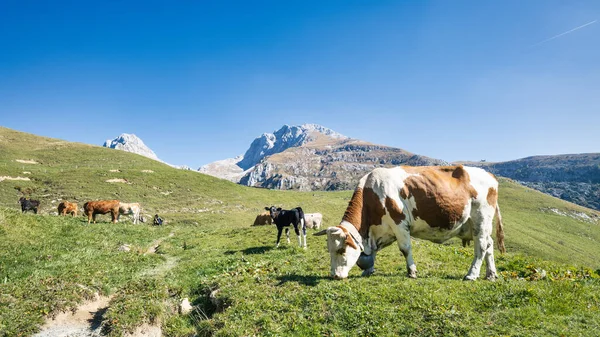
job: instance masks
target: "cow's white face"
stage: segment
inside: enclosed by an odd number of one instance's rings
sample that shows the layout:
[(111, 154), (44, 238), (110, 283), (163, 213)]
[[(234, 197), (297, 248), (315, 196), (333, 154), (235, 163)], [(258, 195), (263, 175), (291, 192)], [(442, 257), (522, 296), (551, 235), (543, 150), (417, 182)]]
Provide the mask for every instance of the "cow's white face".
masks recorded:
[(331, 276), (336, 279), (343, 279), (348, 277), (348, 274), (351, 269), (357, 262), (361, 253), (360, 249), (351, 236), (343, 231), (340, 227), (330, 227), (313, 235), (322, 235), (327, 234), (327, 243), (331, 261)]

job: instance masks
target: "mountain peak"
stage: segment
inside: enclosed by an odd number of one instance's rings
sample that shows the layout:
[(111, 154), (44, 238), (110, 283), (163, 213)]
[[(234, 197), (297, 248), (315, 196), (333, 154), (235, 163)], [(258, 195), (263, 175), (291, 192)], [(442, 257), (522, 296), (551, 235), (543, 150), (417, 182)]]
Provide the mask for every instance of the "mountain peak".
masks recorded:
[(138, 154), (158, 161), (161, 161), (151, 149), (147, 147), (141, 139), (134, 134), (124, 133), (114, 139), (109, 139), (102, 145), (105, 147), (121, 150)]
[(323, 136), (339, 140), (349, 138), (330, 129), (317, 124), (304, 124), (297, 126), (292, 126), (285, 124), (278, 130), (271, 133), (265, 133), (254, 140), (244, 155), (242, 160), (236, 164), (244, 170), (249, 169), (261, 161), (264, 157), (284, 151), (289, 148), (294, 147), (298, 147)]

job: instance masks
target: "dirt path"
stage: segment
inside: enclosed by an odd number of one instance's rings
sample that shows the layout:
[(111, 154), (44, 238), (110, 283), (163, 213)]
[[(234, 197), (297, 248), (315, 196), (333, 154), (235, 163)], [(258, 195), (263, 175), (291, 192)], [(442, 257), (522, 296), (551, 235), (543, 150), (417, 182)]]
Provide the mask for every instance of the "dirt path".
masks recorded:
[(105, 297), (97, 296), (95, 300), (81, 305), (76, 309), (75, 313), (67, 312), (58, 314), (54, 320), (47, 320), (45, 324), (41, 327), (42, 331), (34, 335), (36, 337), (52, 337), (63, 336), (76, 337), (101, 336), (102, 318), (108, 307), (111, 297)]
[[(112, 296), (108, 297), (100, 296), (96, 294), (96, 299), (92, 301), (84, 303), (77, 307), (75, 313), (71, 312), (66, 312), (58, 314), (54, 319), (47, 319), (40, 332), (34, 335), (34, 337), (93, 337), (104, 336), (101, 331), (102, 327), (103, 316), (108, 309)], [(166, 260), (163, 264), (147, 270), (142, 271), (139, 275), (141, 277), (161, 275), (174, 267), (177, 263), (177, 258), (170, 256), (166, 256)], [(157, 326), (152, 326), (145, 324), (136, 329), (133, 334), (128, 334), (129, 337), (158, 337), (162, 335), (161, 327)], [(171, 232), (168, 236), (155, 240), (144, 254), (154, 254), (159, 246), (164, 240), (174, 236), (175, 232)]]

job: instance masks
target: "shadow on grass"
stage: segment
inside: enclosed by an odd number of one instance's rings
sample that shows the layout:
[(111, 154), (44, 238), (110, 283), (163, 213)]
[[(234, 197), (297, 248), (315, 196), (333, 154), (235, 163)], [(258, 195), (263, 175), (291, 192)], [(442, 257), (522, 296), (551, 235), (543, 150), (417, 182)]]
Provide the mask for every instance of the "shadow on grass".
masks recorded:
[(296, 282), (308, 286), (315, 286), (322, 280), (330, 280), (331, 278), (329, 277), (313, 275), (302, 275), (293, 274), (287, 275), (277, 277), (279, 283), (275, 286), (281, 286), (288, 282)]
[(87, 321), (89, 322), (91, 331), (94, 331), (100, 327), (102, 323), (104, 315), (107, 311), (109, 307), (103, 307), (105, 308), (100, 308), (95, 312), (91, 312), (89, 313), (93, 313), (93, 317)]
[(273, 246), (260, 246), (258, 247), (252, 247), (241, 250), (229, 250), (224, 252), (225, 255), (232, 255), (239, 252), (243, 253), (245, 255), (262, 254), (273, 249)]

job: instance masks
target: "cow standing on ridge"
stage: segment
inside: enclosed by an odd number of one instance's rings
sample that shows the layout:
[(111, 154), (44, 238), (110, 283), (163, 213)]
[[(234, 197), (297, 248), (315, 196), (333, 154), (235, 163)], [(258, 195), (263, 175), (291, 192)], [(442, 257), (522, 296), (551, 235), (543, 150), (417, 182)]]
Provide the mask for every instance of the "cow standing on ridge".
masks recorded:
[(93, 220), (94, 223), (96, 223), (96, 214), (104, 214), (111, 213), (112, 221), (114, 223), (116, 223), (118, 218), (119, 212), (119, 200), (101, 200), (97, 201), (89, 201), (84, 204), (84, 212), (88, 217), (88, 224)]
[(64, 201), (59, 204), (57, 208), (58, 212), (58, 215), (65, 216), (70, 213), (73, 217), (77, 216), (78, 211), (78, 207), (77, 203), (67, 202), (69, 201)]
[[(298, 238), (299, 247), (300, 246), (306, 249), (307, 248), (306, 237), (306, 228), (304, 220), (304, 214), (303, 210), (299, 207), (295, 208), (291, 210), (283, 210), (274, 206), (269, 207), (264, 208), (270, 212), (271, 217), (276, 225), (278, 230), (276, 247), (279, 247), (280, 239), (284, 226), (286, 230), (287, 242), (290, 243), (289, 232), (289, 226), (293, 225), (296, 234)], [(300, 232), (300, 226), (302, 230), (302, 234), (304, 238), (304, 244), (302, 245), (301, 237)]]
[(24, 213), (29, 210), (33, 210), (34, 214), (37, 214), (40, 203), (38, 200), (33, 200), (27, 199), (24, 197), (19, 198), (19, 202), (21, 206), (22, 213)]
[(126, 203), (120, 202), (119, 205), (119, 213), (122, 214), (131, 214), (133, 218), (132, 220), (133, 224), (136, 224), (141, 220), (140, 215), (141, 208), (139, 203)]
[(484, 258), (486, 263), (486, 278), (493, 281), (497, 276), (494, 259), (494, 249), (492, 236), (494, 215), (496, 218), (496, 234), (498, 247), (501, 252), (505, 252), (503, 227), (498, 202), (498, 183), (494, 176), (483, 169), (459, 166), (448, 166), (377, 168), (361, 178), (350, 201), (340, 224), (314, 234), (328, 236), (327, 243), (331, 261), (331, 276), (337, 279), (347, 278), (351, 268), (356, 264), (363, 270), (363, 275), (373, 274), (376, 253), (383, 248), (395, 242), (406, 259), (407, 273), (409, 278), (416, 278), (417, 269), (412, 255), (411, 236), (439, 243), (456, 236), (462, 239), (474, 241), (474, 258), (465, 280), (477, 280)]

